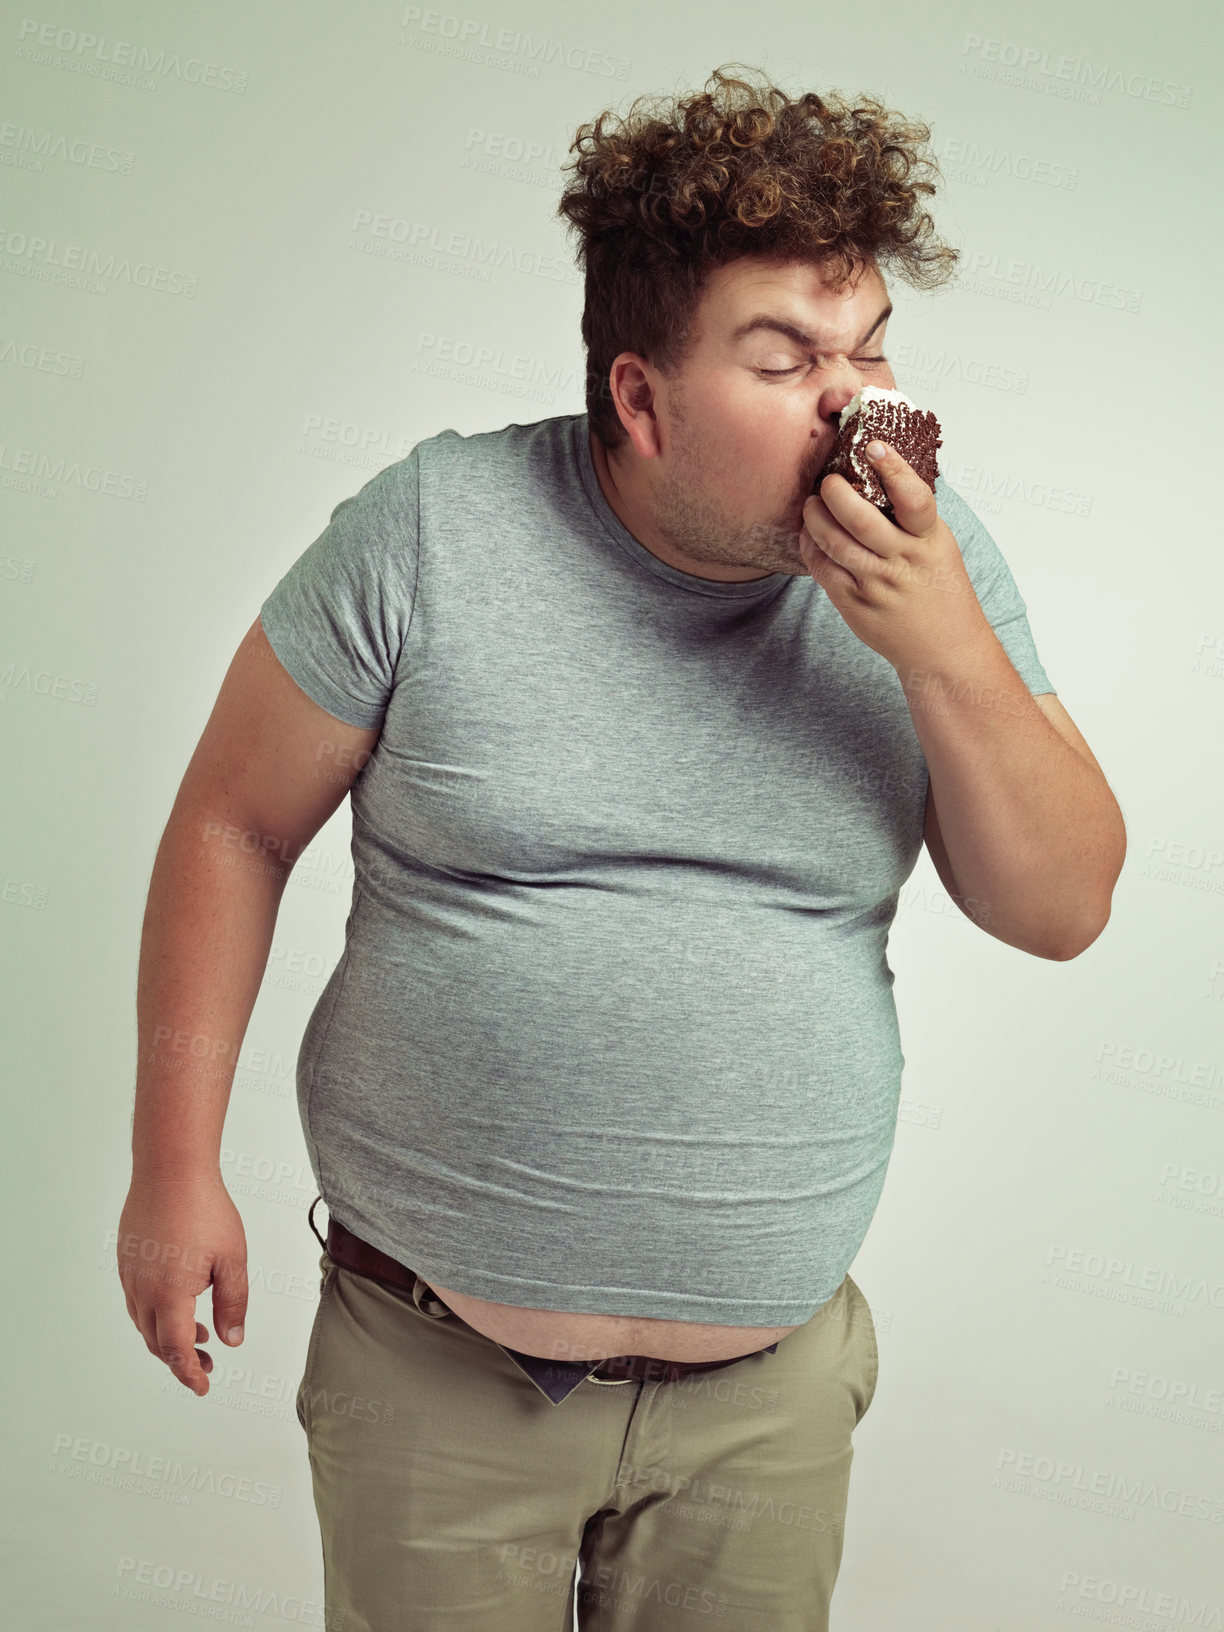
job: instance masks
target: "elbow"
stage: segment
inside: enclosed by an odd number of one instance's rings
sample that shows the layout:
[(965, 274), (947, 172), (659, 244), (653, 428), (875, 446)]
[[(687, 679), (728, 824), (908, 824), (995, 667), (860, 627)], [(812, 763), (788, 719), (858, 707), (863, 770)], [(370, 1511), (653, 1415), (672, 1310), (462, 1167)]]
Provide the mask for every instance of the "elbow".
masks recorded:
[(1111, 916), (1111, 904), (1107, 903), (1103, 913), (1094, 919), (1086, 926), (1081, 926), (1075, 936), (1064, 938), (1045, 951), (1043, 955), (1051, 961), (1070, 961), (1085, 952), (1102, 934)]
[(1096, 901), (1091, 911), (1084, 913), (1073, 933), (1067, 934), (1043, 955), (1054, 961), (1069, 961), (1087, 950), (1102, 934), (1111, 917), (1113, 892), (1125, 861), (1126, 847), (1125, 830), (1123, 826), (1116, 859), (1105, 876), (1098, 881)]

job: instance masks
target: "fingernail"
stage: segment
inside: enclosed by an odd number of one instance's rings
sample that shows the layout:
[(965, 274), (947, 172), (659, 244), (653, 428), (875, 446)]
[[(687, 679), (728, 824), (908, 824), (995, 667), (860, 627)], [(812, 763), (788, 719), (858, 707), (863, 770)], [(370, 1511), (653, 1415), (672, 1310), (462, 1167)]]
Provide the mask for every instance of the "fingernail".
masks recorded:
[(878, 460), (884, 457), (887, 451), (886, 445), (879, 441), (873, 441), (867, 444), (866, 450), (867, 456), (874, 460)]
[(242, 1325), (236, 1325), (229, 1329), (227, 1335), (227, 1340), (232, 1344), (236, 1344), (242, 1341), (244, 1329)]

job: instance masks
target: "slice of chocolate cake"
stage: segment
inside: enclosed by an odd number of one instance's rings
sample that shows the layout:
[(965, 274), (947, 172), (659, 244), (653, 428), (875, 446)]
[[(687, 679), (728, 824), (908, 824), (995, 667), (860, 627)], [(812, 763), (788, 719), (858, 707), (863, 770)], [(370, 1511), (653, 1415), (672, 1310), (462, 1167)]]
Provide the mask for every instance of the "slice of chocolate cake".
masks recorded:
[(937, 450), (941, 444), (940, 423), (933, 412), (919, 410), (901, 392), (866, 386), (849, 402), (839, 416), (839, 436), (829, 459), (817, 478), (817, 491), (826, 474), (841, 474), (857, 492), (881, 509), (890, 520), (895, 520), (894, 511), (878, 475), (865, 454), (866, 443), (877, 438), (892, 446), (933, 490), (938, 471)]

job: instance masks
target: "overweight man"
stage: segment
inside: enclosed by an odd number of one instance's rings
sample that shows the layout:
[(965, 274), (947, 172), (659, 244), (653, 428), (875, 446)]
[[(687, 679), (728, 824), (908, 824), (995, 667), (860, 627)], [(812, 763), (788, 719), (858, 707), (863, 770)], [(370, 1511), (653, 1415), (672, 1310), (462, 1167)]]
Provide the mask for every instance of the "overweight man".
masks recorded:
[[(889, 386), (890, 275), (928, 287), (955, 261), (925, 214), (924, 129), (876, 103), (784, 92), (715, 70), (706, 93), (582, 128), (560, 212), (577, 232), (585, 280), (586, 409), (472, 434), (442, 429), (338, 502), (325, 529), (273, 586), (234, 657), (174, 805), (154, 866), (142, 942), (133, 1173), (117, 1253), (128, 1310), (151, 1353), (202, 1396), (212, 1364), (194, 1300), (210, 1286), (217, 1338), (240, 1344), (248, 1306), (245, 1234), (218, 1168), (230, 1084), (293, 862), (348, 795), (355, 879), (343, 953), (306, 1025), (297, 1070), (302, 1129), (326, 1214), (319, 1301), (297, 1399), (320, 1526), (328, 1623), (350, 1632), (569, 1632), (651, 1632), (716, 1623), (732, 1632), (824, 1632), (841, 1555), (854, 1430), (873, 1399), (879, 1362), (870, 1308), (848, 1272), (880, 1198), (895, 1131), (903, 1062), (885, 945), (901, 891), (924, 842), (946, 891), (982, 933), (1037, 959), (1074, 959), (1102, 933), (1125, 852), (1124, 822), (1100, 768), (1046, 677), (1014, 578), (993, 539), (942, 477), (933, 491), (885, 444), (875, 454), (893, 519), (824, 469), (845, 407), (864, 385)], [(214, 1045), (176, 1058), (157, 1040), (182, 1034)]]

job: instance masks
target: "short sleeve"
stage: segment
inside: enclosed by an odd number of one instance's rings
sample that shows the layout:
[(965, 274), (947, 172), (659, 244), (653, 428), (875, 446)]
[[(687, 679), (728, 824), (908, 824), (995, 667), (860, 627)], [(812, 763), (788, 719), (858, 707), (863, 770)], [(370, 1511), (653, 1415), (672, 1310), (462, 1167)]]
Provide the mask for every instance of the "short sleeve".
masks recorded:
[(940, 477), (936, 477), (937, 510), (956, 538), (966, 569), (983, 610), (1011, 662), (1033, 695), (1054, 691), (1036, 649), (1023, 599), (998, 545), (965, 500)]
[(266, 636), (284, 668), (314, 702), (345, 723), (366, 728), (381, 726), (393, 688), (396, 668), (412, 614), (419, 557), (419, 456), (416, 451), (372, 477), (358, 492), (337, 504), (324, 531), (297, 559), (264, 600), (259, 616)]

